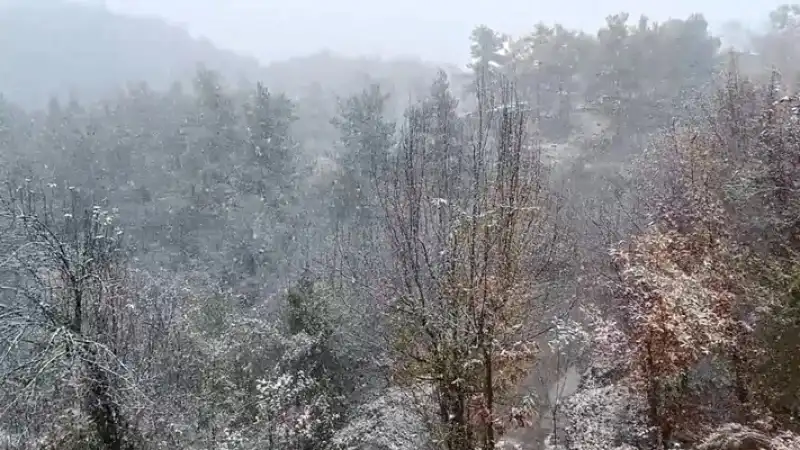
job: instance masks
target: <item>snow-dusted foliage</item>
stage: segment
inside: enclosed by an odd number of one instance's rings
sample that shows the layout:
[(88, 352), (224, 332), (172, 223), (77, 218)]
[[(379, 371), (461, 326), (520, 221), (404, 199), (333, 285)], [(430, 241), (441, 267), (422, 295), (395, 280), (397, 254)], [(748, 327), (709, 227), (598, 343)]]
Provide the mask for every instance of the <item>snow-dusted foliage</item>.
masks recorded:
[(579, 322), (568, 317), (556, 316), (552, 321), (550, 330), (549, 330), (547, 343), (552, 352), (565, 352), (576, 347), (581, 349), (591, 343), (591, 333)]
[(786, 450), (795, 450), (800, 448), (800, 435), (789, 432), (771, 433), (734, 423), (729, 423), (721, 426), (708, 435), (694, 450), (728, 450), (751, 449)]
[(420, 450), (425, 448), (431, 443), (424, 415), (420, 410), (414, 394), (405, 389), (391, 388), (377, 398), (357, 409), (349, 423), (336, 433), (334, 440), (335, 447), (345, 450), (378, 449), (385, 450)]
[(259, 381), (258, 390), (259, 413), (258, 420), (261, 428), (271, 443), (279, 448), (285, 449), (304, 448), (308, 445), (319, 445), (321, 441), (329, 439), (331, 431), (339, 418), (334, 408), (336, 400), (325, 387), (326, 380), (312, 377), (309, 372), (314, 364), (320, 364), (313, 359), (320, 340), (304, 333), (299, 333), (283, 340), (284, 353), (280, 361), (270, 373), (268, 377)]
[[(637, 374), (644, 378), (670, 376), (681, 373), (696, 363), (704, 356), (730, 342), (730, 305), (734, 296), (725, 286), (734, 285), (735, 270), (724, 263), (728, 261), (726, 250), (716, 237), (687, 235), (655, 229), (635, 240), (625, 249), (614, 253), (620, 269), (621, 286), (620, 297), (624, 299), (625, 316), (629, 326), (629, 337), (632, 347), (632, 356)], [(703, 245), (703, 238), (712, 245)]]
[(562, 425), (558, 434), (549, 436), (546, 449), (551, 450), (626, 450), (634, 448), (646, 441), (648, 431), (644, 411), (645, 405), (639, 396), (635, 395), (627, 385), (626, 380), (617, 380), (609, 374), (609, 369), (595, 368), (591, 369), (582, 377), (580, 390), (563, 400), (561, 405)]

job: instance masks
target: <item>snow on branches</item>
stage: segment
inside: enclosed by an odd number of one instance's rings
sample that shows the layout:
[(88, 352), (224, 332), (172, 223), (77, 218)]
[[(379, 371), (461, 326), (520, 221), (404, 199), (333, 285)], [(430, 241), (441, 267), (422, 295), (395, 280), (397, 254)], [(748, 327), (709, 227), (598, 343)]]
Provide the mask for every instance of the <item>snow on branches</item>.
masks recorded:
[[(636, 370), (642, 377), (678, 375), (717, 348), (729, 343), (731, 338), (727, 333), (731, 319), (729, 313), (734, 294), (727, 287), (730, 283), (731, 269), (722, 265), (724, 250), (717, 244), (703, 245), (690, 236), (656, 229), (635, 239), (628, 248), (614, 251), (621, 281), (619, 291), (626, 313)], [(695, 260), (686, 257), (691, 254)]]

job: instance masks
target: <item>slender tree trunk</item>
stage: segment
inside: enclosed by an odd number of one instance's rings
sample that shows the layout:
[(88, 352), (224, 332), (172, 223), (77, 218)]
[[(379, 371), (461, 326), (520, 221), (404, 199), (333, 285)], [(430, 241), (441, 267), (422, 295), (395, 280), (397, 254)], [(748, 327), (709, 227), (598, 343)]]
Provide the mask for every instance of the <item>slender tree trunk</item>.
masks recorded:
[(661, 392), (660, 382), (655, 375), (654, 364), (651, 348), (651, 344), (648, 340), (647, 345), (647, 357), (645, 363), (647, 368), (646, 372), (648, 415), (649, 421), (655, 432), (655, 448), (661, 448), (666, 445), (664, 436), (665, 430), (664, 424), (660, 412), (660, 401), (659, 397)]
[(125, 450), (133, 447), (126, 441), (126, 427), (119, 408), (113, 397), (112, 391), (112, 382), (108, 372), (94, 362), (97, 355), (89, 349), (84, 350), (89, 361), (87, 365), (87, 373), (89, 381), (89, 394), (86, 400), (86, 408), (96, 428), (98, 435), (106, 450)]
[(485, 370), (484, 389), (484, 396), (486, 404), (487, 420), (485, 433), (484, 450), (492, 450), (496, 447), (496, 442), (494, 422), (494, 388), (493, 383), (494, 377), (493, 370), (492, 355), (485, 347), (483, 353)]
[(446, 435), (445, 440), (447, 450), (471, 450), (471, 440), (468, 423), (466, 415), (467, 411), (464, 393), (460, 391), (459, 387), (448, 381), (444, 381), (440, 386), (440, 395), (439, 400), (441, 423), (445, 425), (445, 431)]
[(749, 394), (746, 380), (744, 359), (739, 349), (735, 345), (732, 351), (731, 358), (734, 371), (734, 375), (735, 391), (737, 398), (741, 405), (746, 405), (749, 400)]

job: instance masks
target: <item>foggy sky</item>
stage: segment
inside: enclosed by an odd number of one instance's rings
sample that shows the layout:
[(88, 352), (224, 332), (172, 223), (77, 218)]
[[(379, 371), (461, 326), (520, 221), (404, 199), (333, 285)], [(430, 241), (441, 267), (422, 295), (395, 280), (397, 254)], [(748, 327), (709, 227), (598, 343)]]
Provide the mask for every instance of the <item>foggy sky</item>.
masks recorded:
[(661, 0), (657, 1), (627, 0), (396, 0), (105, 0), (112, 8), (129, 13), (157, 15), (184, 26), (195, 35), (207, 37), (220, 46), (258, 57), (264, 62), (313, 53), (323, 48), (347, 54), (415, 55), (431, 61), (462, 63), (467, 59), (469, 31), (477, 24), (484, 23), (500, 31), (518, 33), (528, 30), (538, 21), (549, 23), (558, 22), (570, 27), (593, 31), (602, 24), (609, 13), (628, 11), (634, 19), (643, 13), (655, 20), (664, 20), (671, 17), (684, 18), (695, 12), (702, 12), (714, 26), (729, 20), (740, 20), (751, 26), (761, 25), (769, 11), (788, 0)]

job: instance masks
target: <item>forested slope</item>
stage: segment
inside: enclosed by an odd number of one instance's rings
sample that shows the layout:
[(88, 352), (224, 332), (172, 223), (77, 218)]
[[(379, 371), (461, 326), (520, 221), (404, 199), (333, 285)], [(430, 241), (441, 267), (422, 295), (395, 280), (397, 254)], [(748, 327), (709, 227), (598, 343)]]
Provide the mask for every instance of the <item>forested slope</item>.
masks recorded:
[[(798, 109), (789, 44), (800, 28), (796, 7), (775, 11), (771, 29), (753, 44), (770, 46), (751, 58), (745, 75), (699, 16), (657, 24), (616, 14), (594, 35), (536, 23), (528, 35), (514, 39), (482, 26), (474, 30), (469, 73), (458, 75), (364, 61), (332, 80), (305, 73), (295, 79), (266, 74), (260, 83), (227, 78), (209, 61), (181, 83), (140, 81), (112, 94), (49, 100), (42, 108), (22, 108), (7, 95), (0, 108), (0, 443), (12, 449), (404, 449), (489, 450), (505, 445), (572, 450), (687, 447), (708, 450), (733, 448), (724, 442), (753, 442), (776, 449), (796, 448), (799, 406), (797, 356)], [(325, 54), (273, 67), (292, 74), (335, 59)], [(36, 62), (52, 68), (63, 58)]]

